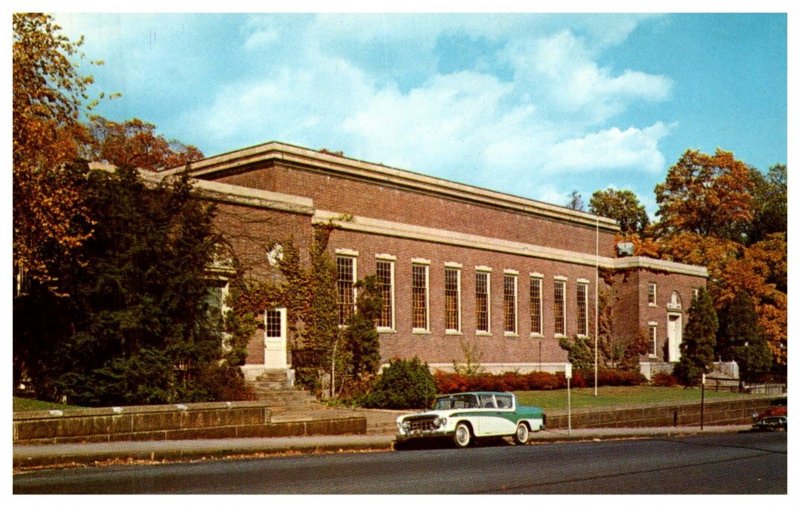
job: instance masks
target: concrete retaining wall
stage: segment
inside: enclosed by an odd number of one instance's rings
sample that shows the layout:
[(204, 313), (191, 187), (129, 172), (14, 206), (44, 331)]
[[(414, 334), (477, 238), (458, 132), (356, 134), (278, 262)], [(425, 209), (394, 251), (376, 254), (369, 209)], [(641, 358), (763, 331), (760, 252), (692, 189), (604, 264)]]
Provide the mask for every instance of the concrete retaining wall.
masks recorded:
[[(700, 426), (701, 407), (700, 402), (695, 403), (678, 403), (659, 406), (646, 405), (632, 407), (575, 412), (571, 416), (571, 428), (623, 428), (677, 426)], [(752, 414), (764, 411), (770, 404), (773, 398), (755, 398), (744, 400), (740, 399), (709, 402), (704, 403), (703, 425), (747, 424), (752, 422)], [(568, 418), (565, 412), (547, 414), (547, 429), (566, 429), (568, 425)]]
[(272, 437), (279, 436), (355, 434), (366, 433), (366, 419), (362, 417), (336, 417), (305, 420), (274, 422), (269, 408), (262, 403), (252, 402), (235, 402), (231, 403), (204, 403), (177, 405), (140, 406), (13, 413), (13, 442), (21, 444), (44, 443), (128, 441), (171, 440), (209, 438)]

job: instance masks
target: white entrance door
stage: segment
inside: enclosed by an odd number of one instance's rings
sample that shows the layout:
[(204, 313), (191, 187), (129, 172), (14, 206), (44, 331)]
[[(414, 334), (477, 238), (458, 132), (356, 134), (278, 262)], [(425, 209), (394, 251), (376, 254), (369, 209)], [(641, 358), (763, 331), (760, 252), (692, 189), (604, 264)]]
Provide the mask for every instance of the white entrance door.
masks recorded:
[(288, 367), (287, 360), (286, 310), (285, 308), (280, 308), (276, 309), (270, 309), (265, 311), (265, 367), (268, 369), (284, 369)]
[(680, 351), (679, 347), (682, 341), (682, 316), (679, 314), (670, 314), (668, 317), (668, 327), (667, 331), (668, 337), (668, 358), (669, 362), (678, 362), (680, 358)]

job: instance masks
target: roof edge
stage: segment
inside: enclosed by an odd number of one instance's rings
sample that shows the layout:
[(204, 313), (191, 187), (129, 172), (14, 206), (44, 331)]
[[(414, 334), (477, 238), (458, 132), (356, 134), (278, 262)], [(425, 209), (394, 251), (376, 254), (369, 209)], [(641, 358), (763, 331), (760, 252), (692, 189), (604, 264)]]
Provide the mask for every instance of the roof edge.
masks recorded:
[[(390, 166), (360, 160), (324, 150), (315, 150), (275, 141), (209, 157), (190, 164), (190, 174), (197, 179), (213, 179), (214, 174), (236, 172), (237, 168), (266, 161), (274, 160), (320, 168), (324, 171), (426, 192), (528, 213), (580, 224), (611, 232), (619, 232), (618, 223), (612, 219), (514, 195), (456, 182)], [(185, 167), (179, 166), (160, 173), (166, 175), (184, 171)]]

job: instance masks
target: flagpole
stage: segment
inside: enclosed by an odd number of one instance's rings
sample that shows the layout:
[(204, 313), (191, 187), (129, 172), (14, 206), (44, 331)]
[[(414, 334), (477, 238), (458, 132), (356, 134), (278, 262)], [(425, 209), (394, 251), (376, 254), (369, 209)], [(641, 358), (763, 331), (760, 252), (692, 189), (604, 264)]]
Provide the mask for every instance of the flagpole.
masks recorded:
[(594, 396), (598, 396), (598, 347), (599, 319), (598, 315), (599, 307), (598, 303), (599, 293), (599, 216), (596, 215), (596, 247), (595, 270), (595, 298), (594, 302), (595, 306), (595, 324), (594, 347)]

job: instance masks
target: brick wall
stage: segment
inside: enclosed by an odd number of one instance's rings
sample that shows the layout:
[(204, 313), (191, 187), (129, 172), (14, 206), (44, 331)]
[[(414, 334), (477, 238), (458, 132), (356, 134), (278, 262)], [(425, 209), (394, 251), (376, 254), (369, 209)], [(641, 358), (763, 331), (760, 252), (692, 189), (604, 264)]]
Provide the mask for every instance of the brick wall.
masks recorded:
[[(325, 210), (392, 221), (533, 244), (578, 252), (594, 254), (596, 233), (593, 226), (582, 226), (482, 205), (417, 192), (333, 175), (328, 175), (284, 165), (269, 165), (268, 167), (223, 177), (219, 181), (237, 185), (313, 198), (316, 209)], [(614, 256), (614, 233), (600, 231), (600, 256)]]
[[(541, 340), (543, 362), (566, 362), (566, 354), (559, 346), (554, 331), (553, 309), (555, 276), (565, 277), (567, 294), (567, 336), (576, 334), (577, 283), (579, 278), (588, 281), (588, 308), (591, 334), (593, 330), (595, 268), (591, 267), (433, 243), (376, 236), (336, 230), (331, 236), (331, 249), (346, 249), (357, 252), (357, 270), (359, 279), (376, 272), (376, 254), (393, 256), (395, 276), (395, 332), (381, 334), (382, 358), (419, 356), (430, 363), (449, 363), (466, 360), (462, 345), (474, 346), (480, 354), (480, 362), (535, 363), (539, 361), (539, 344)], [(429, 332), (412, 334), (412, 294), (411, 283), (412, 261), (426, 260), (429, 271)], [(445, 264), (460, 264), (461, 280), (461, 332), (455, 334), (446, 332), (444, 284)], [(477, 333), (475, 298), (476, 267), (490, 268), (490, 333)], [(542, 338), (530, 335), (530, 273), (542, 274), (543, 334)], [(511, 269), (517, 280), (516, 306), (517, 333), (507, 334), (504, 329), (503, 276)]]
[[(657, 333), (657, 344), (655, 356), (644, 356), (641, 360), (667, 360), (668, 323), (670, 316), (680, 316), (683, 329), (689, 319), (688, 314), (694, 289), (705, 287), (705, 279), (701, 277), (652, 271), (645, 269), (635, 269), (617, 273), (613, 278), (614, 298), (613, 328), (615, 337), (623, 339), (632, 339), (641, 333), (649, 340), (649, 326), (654, 323)], [(648, 300), (648, 288), (651, 283), (656, 285), (656, 305), (651, 305)], [(680, 308), (670, 307), (670, 301), (674, 291), (680, 299)]]
[[(357, 279), (376, 273), (376, 254), (392, 257), (394, 268), (394, 325), (390, 331), (381, 331), (381, 353), (384, 363), (394, 357), (407, 358), (416, 355), (428, 362), (441, 365), (464, 362), (468, 350), (478, 355), (478, 362), (489, 364), (508, 363), (526, 365), (566, 362), (566, 354), (558, 345), (554, 322), (554, 289), (556, 277), (566, 282), (566, 338), (578, 333), (577, 297), (579, 280), (587, 285), (587, 334), (594, 336), (595, 269), (593, 263), (597, 233), (593, 225), (545, 217), (530, 208), (505, 208), (461, 195), (457, 184), (433, 193), (394, 184), (392, 178), (339, 172), (334, 168), (323, 170), (275, 160), (252, 163), (247, 168), (215, 175), (218, 182), (313, 199), (313, 209), (467, 235), (518, 243), (590, 256), (581, 262), (565, 262), (563, 252), (554, 260), (479, 244), (480, 249), (452, 240), (423, 241), (423, 236), (402, 236), (389, 230), (380, 234), (345, 228), (333, 232), (329, 247), (332, 254), (339, 248), (357, 254)], [(666, 340), (666, 304), (673, 289), (679, 292), (686, 312), (693, 287), (703, 286), (703, 279), (636, 269), (618, 273), (614, 280), (614, 336), (629, 340), (646, 331), (649, 320), (658, 323), (660, 344)], [(293, 238), (305, 257), (311, 237), (312, 213), (304, 214), (259, 210), (226, 204), (221, 207), (220, 226), (228, 235), (234, 234), (237, 255), (245, 256), (250, 273), (264, 279), (280, 278), (266, 262), (266, 242)], [(412, 262), (423, 260), (428, 267), (428, 302), (429, 328), (421, 332), (412, 328)], [(445, 327), (444, 271), (447, 264), (460, 267), (460, 331), (450, 333)], [(490, 332), (477, 332), (475, 286), (477, 267), (490, 268)], [(530, 273), (542, 275), (543, 335), (532, 335), (530, 325)], [(515, 332), (505, 332), (503, 278), (509, 269), (517, 279)], [(599, 230), (599, 256), (614, 257), (614, 233), (607, 229)], [(263, 332), (252, 337), (247, 364), (263, 364)], [(658, 309), (647, 306), (647, 283), (658, 282)], [(662, 347), (656, 356), (663, 357)]]

